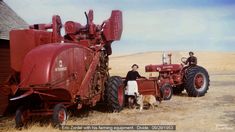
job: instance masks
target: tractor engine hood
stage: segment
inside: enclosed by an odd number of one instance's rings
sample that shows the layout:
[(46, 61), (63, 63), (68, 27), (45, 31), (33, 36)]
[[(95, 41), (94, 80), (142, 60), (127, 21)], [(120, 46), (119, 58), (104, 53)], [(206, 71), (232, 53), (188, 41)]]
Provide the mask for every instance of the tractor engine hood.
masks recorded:
[(178, 64), (164, 64), (160, 65), (149, 65), (145, 66), (145, 71), (148, 72), (160, 72), (173, 71), (171, 72), (180, 71), (182, 69), (182, 65)]

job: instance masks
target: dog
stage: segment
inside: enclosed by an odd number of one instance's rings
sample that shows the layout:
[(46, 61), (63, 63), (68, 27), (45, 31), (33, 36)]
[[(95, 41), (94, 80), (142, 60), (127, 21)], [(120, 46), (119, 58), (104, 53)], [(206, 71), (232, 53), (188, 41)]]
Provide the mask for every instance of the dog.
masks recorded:
[[(139, 110), (140, 109), (141, 112), (143, 109), (144, 104), (148, 104), (146, 103), (151, 104), (149, 105), (153, 108), (151, 109), (155, 109), (155, 106), (159, 105), (158, 104), (155, 96), (153, 95), (141, 95), (137, 96), (137, 104), (141, 105), (140, 106)], [(159, 102), (160, 104), (160, 101)]]

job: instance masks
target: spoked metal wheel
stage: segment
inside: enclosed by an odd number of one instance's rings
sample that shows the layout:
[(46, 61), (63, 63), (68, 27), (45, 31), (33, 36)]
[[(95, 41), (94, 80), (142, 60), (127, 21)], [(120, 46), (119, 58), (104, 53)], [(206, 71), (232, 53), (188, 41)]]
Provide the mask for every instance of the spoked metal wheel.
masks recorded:
[(61, 125), (65, 125), (66, 122), (68, 117), (66, 116), (68, 116), (67, 113), (66, 107), (62, 104), (58, 104), (54, 107), (52, 119), (53, 125), (55, 127), (57, 127)]
[(170, 84), (167, 83), (165, 84), (161, 87), (161, 92), (163, 100), (170, 100), (172, 96), (173, 92), (172, 87)]
[(201, 73), (197, 73), (195, 76), (194, 81), (194, 87), (197, 89), (195, 90), (202, 91), (206, 88), (206, 79), (205, 74)]
[(16, 126), (16, 128), (21, 128), (25, 126), (26, 126), (27, 123), (29, 118), (29, 109), (25, 108), (27, 107), (21, 106), (16, 110), (15, 120)]

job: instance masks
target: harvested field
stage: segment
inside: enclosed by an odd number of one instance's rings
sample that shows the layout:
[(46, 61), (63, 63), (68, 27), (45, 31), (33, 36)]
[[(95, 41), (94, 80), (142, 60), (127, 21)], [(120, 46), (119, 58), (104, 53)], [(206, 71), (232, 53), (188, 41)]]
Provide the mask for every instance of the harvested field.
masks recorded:
[[(196, 52), (195, 54), (198, 58), (198, 63), (208, 69), (210, 76), (211, 84), (208, 93), (203, 97), (193, 98), (195, 97), (188, 97), (185, 91), (180, 95), (175, 96), (174, 95), (170, 101), (164, 101), (155, 109), (144, 110), (141, 112), (135, 109), (125, 109), (119, 113), (107, 113), (97, 109), (90, 110), (88, 116), (84, 113), (78, 117), (70, 117), (67, 123), (69, 125), (111, 125), (128, 125), (126, 124), (135, 125), (135, 124), (142, 125), (157, 125), (161, 124), (168, 125), (176, 125), (176, 131), (207, 131), (205, 132), (212, 131), (235, 131), (235, 58), (235, 53), (231, 52)], [(148, 64), (161, 64), (161, 52), (150, 52), (148, 53), (142, 53), (130, 55), (118, 56), (112, 56), (110, 59), (111, 74), (116, 75), (125, 76), (126, 72), (130, 70), (130, 66), (134, 63), (139, 64), (140, 68), (139, 70), (142, 75), (148, 76), (149, 75), (144, 73), (144, 66)], [(40, 132), (44, 130), (54, 132), (62, 130), (55, 129), (50, 125), (49, 120), (43, 123), (35, 122), (29, 124), (28, 128), (24, 128), (21, 132)], [(17, 131), (14, 127), (14, 116), (9, 116), (7, 117), (2, 117), (0, 121), (0, 131)], [(187, 56), (187, 52), (173, 52), (172, 59), (173, 63), (179, 63), (182, 56)]]

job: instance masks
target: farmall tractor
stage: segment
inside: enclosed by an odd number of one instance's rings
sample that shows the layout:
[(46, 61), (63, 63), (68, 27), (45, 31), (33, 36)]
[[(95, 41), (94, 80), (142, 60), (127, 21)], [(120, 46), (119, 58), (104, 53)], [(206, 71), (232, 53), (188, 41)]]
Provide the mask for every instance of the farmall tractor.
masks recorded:
[[(14, 97), (10, 99), (18, 105), (18, 109), (16, 111), (15, 119), (16, 127), (21, 127), (25, 125), (28, 119), (34, 116), (52, 116), (52, 123), (56, 126), (64, 124), (68, 117), (67, 112), (68, 109), (80, 109), (84, 106), (94, 107), (99, 102), (105, 102), (111, 111), (118, 111), (122, 110), (124, 103), (124, 92), (122, 79), (118, 76), (109, 77), (109, 70), (108, 66), (109, 62), (109, 57), (112, 53), (111, 44), (113, 41), (120, 40), (122, 32), (122, 12), (118, 10), (113, 10), (110, 18), (102, 23), (101, 25), (95, 25), (93, 22), (93, 12), (91, 9), (88, 14), (84, 13), (87, 19), (87, 24), (84, 26), (79, 23), (72, 21), (68, 21), (63, 25), (59, 16), (55, 15), (52, 19), (52, 23), (48, 24), (35, 24), (29, 27), (31, 29), (17, 30), (10, 31), (11, 61), (11, 66), (19, 75), (19, 84), (15, 85), (13, 89)], [(65, 36), (62, 37), (60, 33), (62, 26), (65, 28)]]
[[(179, 94), (185, 89), (188, 94), (188, 96), (197, 97), (204, 96), (208, 89), (210, 84), (209, 75), (206, 69), (200, 66), (196, 65), (186, 66), (185, 63), (187, 58), (183, 57), (181, 58), (182, 64), (171, 64), (171, 54), (166, 55), (163, 55), (163, 64), (159, 65), (149, 65), (145, 66), (146, 73), (147, 72), (158, 72), (159, 74), (157, 78), (160, 88), (165, 87), (170, 87), (173, 89), (173, 93), (175, 94)], [(170, 96), (165, 98), (165, 99), (169, 99), (171, 97)], [(172, 92), (169, 90), (164, 92), (168, 92)]]
[[(125, 95), (126, 93), (126, 98), (128, 98), (127, 102), (129, 103), (129, 107), (133, 107), (135, 104), (136, 97), (134, 93), (137, 93), (143, 95), (153, 95), (155, 96), (157, 100), (161, 101), (162, 100), (170, 100), (173, 94), (178, 94), (182, 93), (182, 92), (185, 88), (189, 96), (195, 97), (204, 96), (207, 91), (209, 88), (209, 82), (210, 84), (209, 76), (207, 70), (200, 66), (196, 65), (192, 66), (188, 66), (184, 65), (187, 58), (183, 57), (182, 59), (181, 57), (182, 64), (171, 64), (171, 54), (166, 55), (165, 53), (163, 56), (163, 64), (157, 65), (150, 64), (150, 65), (145, 66), (145, 72), (151, 73), (149, 74), (152, 75), (148, 78), (141, 78), (131, 82), (126, 88)], [(158, 73), (157, 76), (152, 76), (153, 72)]]

